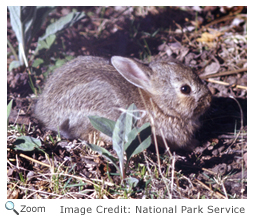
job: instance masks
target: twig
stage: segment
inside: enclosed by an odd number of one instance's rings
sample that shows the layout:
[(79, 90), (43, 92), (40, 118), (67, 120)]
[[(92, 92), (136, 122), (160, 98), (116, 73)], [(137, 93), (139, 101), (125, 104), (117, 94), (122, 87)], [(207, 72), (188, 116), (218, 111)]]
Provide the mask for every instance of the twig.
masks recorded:
[[(226, 82), (214, 80), (212, 79), (206, 79), (207, 83), (208, 82), (214, 83), (226, 86), (230, 86), (230, 84)], [(232, 85), (232, 87), (236, 87), (235, 88), (247, 90), (247, 86), (237, 85), (233, 84), (235, 85)]]
[(227, 200), (228, 198), (227, 191), (225, 187), (224, 182), (225, 178), (221, 183), (223, 190), (224, 193), (226, 197)]
[[(33, 189), (31, 188), (27, 188), (22, 186), (16, 185), (17, 188), (18, 186), (18, 188), (23, 190), (26, 191), (30, 191), (38, 193), (40, 193), (52, 196), (57, 196), (59, 198), (63, 197), (65, 195), (61, 195), (57, 194), (44, 191), (40, 190)], [(13, 184), (12, 182), (11, 184)]]
[(175, 152), (174, 152), (172, 160), (171, 169), (171, 190), (170, 199), (172, 199), (172, 196), (174, 184), (174, 180), (175, 166), (175, 160), (176, 162), (175, 156)]
[[(156, 138), (155, 131), (154, 120), (150, 112), (148, 110), (147, 112), (148, 114), (150, 119), (152, 131), (153, 135), (156, 152), (157, 156), (157, 160), (159, 169), (160, 170), (161, 165), (160, 161), (160, 157), (159, 153), (157, 140)], [(138, 90), (143, 102), (146, 109), (148, 109), (147, 106), (146, 102), (141, 91), (142, 90), (138, 88)], [(154, 108), (152, 100), (150, 100), (151, 103)]]
[(211, 74), (206, 73), (208, 74), (203, 74), (199, 76), (201, 79), (205, 79), (215, 77), (230, 75), (239, 73), (240, 72), (246, 72), (247, 70), (247, 68), (243, 68), (241, 69), (240, 69), (229, 71), (219, 73)]
[(216, 175), (216, 173), (210, 170), (205, 168), (201, 168), (202, 170), (207, 172), (213, 175)]
[[(161, 164), (159, 151), (158, 144), (157, 140), (155, 127), (154, 123), (154, 119), (150, 112), (147, 110), (148, 115), (150, 119), (150, 121), (153, 137), (155, 147), (156, 151), (157, 161), (158, 166), (158, 170), (161, 176), (166, 187), (170, 198), (172, 199), (172, 194), (173, 192), (172, 190), (170, 194), (169, 188), (167, 183), (166, 185), (166, 179), (163, 174), (161, 168)], [(138, 90), (143, 102), (146, 109), (148, 109), (147, 106), (147, 104), (145, 100), (141, 91), (142, 90), (138, 88)], [(154, 110), (154, 107), (155, 109), (152, 99), (150, 99), (150, 102)], [(174, 175), (173, 177), (172, 175), (172, 183), (173, 181)], [(172, 189), (173, 190), (173, 186)]]
[(163, 132), (162, 128), (161, 130), (160, 128), (161, 135), (166, 149), (170, 156), (171, 158), (173, 156), (168, 145), (164, 135)]
[(220, 193), (219, 192), (215, 192), (202, 182), (200, 180), (196, 179), (194, 180), (197, 182), (202, 186), (213, 194), (216, 198), (220, 199), (221, 198), (226, 199), (226, 197)]
[(44, 166), (51, 168), (51, 165), (41, 162), (30, 157), (21, 153), (18, 155), (20, 156), (31, 161), (35, 163), (37, 163)]
[(13, 54), (15, 58), (15, 60), (17, 60), (18, 62), (19, 59), (17, 54), (15, 50), (9, 40), (7, 36), (7, 43)]
[(182, 33), (188, 42), (190, 44), (188, 45), (195, 46), (192, 42), (188, 37), (182, 27), (177, 23), (173, 20), (173, 22), (182, 32)]
[(209, 27), (213, 25), (227, 20), (231, 20), (235, 18), (237, 16), (235, 15), (228, 15), (219, 19), (216, 19), (213, 21), (204, 26), (201, 27), (198, 31), (198, 32), (202, 32), (203, 30), (208, 28)]

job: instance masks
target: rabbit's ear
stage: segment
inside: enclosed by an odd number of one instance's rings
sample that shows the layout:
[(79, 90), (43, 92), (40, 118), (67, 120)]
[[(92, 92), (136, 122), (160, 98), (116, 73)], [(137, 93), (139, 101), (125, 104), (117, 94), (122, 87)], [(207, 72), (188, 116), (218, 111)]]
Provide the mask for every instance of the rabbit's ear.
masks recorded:
[(128, 81), (134, 85), (141, 88), (145, 90), (149, 90), (150, 84), (150, 78), (148, 72), (150, 72), (149, 67), (146, 67), (146, 66), (131, 59), (118, 56), (114, 56), (111, 58), (111, 62), (112, 64), (119, 73)]

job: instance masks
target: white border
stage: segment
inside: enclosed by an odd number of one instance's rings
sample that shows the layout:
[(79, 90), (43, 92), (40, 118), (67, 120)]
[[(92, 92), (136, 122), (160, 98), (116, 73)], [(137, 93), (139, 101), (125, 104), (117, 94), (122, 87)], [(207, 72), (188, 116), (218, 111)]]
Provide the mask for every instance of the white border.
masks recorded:
[[(195, 219), (203, 219), (203, 217), (215, 217), (220, 219), (225, 217), (228, 215), (230, 219), (238, 219), (238, 217), (247, 217), (252, 211), (250, 205), (252, 202), (252, 172), (248, 172), (248, 200), (181, 200), (103, 200), (58, 200), (57, 202), (54, 200), (14, 200), (16, 210), (21, 211), (21, 205), (32, 206), (46, 206), (46, 213), (20, 213), (19, 217), (20, 219), (30, 217), (48, 217), (53, 218), (57, 213), (59, 217), (67, 216), (68, 217), (83, 218), (88, 216), (97, 217), (110, 217), (110, 219), (115, 219), (121, 217), (119, 214), (107, 214), (109, 213), (100, 214), (95, 212), (96, 207), (100, 205), (106, 207), (126, 206), (131, 208), (131, 213), (124, 216), (130, 217), (138, 215), (140, 217), (147, 217), (154, 214), (135, 214), (135, 206), (150, 206), (163, 207), (165, 206), (172, 207), (176, 205), (178, 208), (178, 213), (170, 214), (156, 214), (156, 215), (169, 218), (173, 216), (178, 218), (191, 216)], [(9, 217), (17, 215), (14, 212), (6, 210), (4, 206), (6, 202), (6, 148), (5, 150), (6, 142), (6, 96), (5, 94), (7, 90), (6, 83), (6, 66), (7, 60), (5, 51), (3, 52), (1, 61), (2, 74), (1, 87), (1, 102), (3, 107), (1, 109), (2, 125), (0, 135), (2, 149), (1, 160), (1, 204), (2, 216), (6, 216), (7, 213)], [(244, 207), (246, 211), (246, 214), (210, 214), (193, 213), (183, 214), (179, 211), (181, 206), (195, 207), (202, 206), (204, 210), (210, 205), (221, 207)], [(92, 3), (92, 5), (102, 5), (106, 2), (106, 5), (117, 5), (120, 3), (128, 5), (154, 5), (152, 4), (159, 5), (173, 4), (175, 2), (161, 1), (134, 1), (130, 0), (126, 2), (117, 1), (71, 1), (71, 5), (79, 5)], [(91, 207), (93, 210), (93, 214), (88, 214), (84, 215), (78, 214), (68, 214), (64, 215), (60, 213), (60, 205), (64, 206), (83, 207)], [(3, 5), (6, 7), (0, 7), (1, 24), (3, 33), (6, 29), (7, 17), (6, 15), (7, 5)], [(251, 135), (248, 135), (248, 170), (251, 171), (252, 165), (251, 156), (252, 158), (252, 149), (251, 151), (252, 140)], [(248, 129), (248, 133), (251, 134), (252, 117), (251, 114), (253, 111), (251, 104), (249, 100)], [(55, 2), (55, 5), (63, 4), (66, 2), (52, 1), (41, 1), (45, 5), (50, 5)], [(31, 5), (38, 4), (41, 2), (22, 1), (22, 5)], [(251, 64), (248, 68), (248, 81), (252, 83)], [(8, 5), (19, 5), (21, 1), (8, 1)], [(188, 5), (187, 1), (177, 1), (178, 5)], [(6, 48), (6, 40), (1, 40), (2, 48)], [(229, 2), (213, 1), (211, 2), (220, 5), (220, 3), (225, 4)], [(252, 94), (250, 86), (248, 98), (252, 100)], [(231, 4), (238, 5), (238, 1), (229, 1), (230, 6)], [(199, 1), (191, 1), (190, 4), (194, 5), (198, 5)], [(240, 5), (247, 5), (248, 1), (240, 1)], [(251, 31), (251, 27), (249, 24), (248, 35), (252, 36)], [(248, 20), (252, 21), (250, 12), (248, 14)], [(250, 49), (252, 48), (251, 41), (248, 44)], [(250, 11), (251, 7), (248, 7), (248, 11)], [(251, 55), (251, 50), (248, 54)]]

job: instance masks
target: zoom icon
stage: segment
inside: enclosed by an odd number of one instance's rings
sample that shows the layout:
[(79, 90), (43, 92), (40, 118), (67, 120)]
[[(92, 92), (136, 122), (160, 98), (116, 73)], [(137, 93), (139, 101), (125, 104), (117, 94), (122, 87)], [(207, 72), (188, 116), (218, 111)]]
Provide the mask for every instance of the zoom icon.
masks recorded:
[(18, 216), (19, 214), (14, 208), (14, 203), (11, 201), (7, 201), (5, 205), (5, 208), (8, 210), (13, 210)]

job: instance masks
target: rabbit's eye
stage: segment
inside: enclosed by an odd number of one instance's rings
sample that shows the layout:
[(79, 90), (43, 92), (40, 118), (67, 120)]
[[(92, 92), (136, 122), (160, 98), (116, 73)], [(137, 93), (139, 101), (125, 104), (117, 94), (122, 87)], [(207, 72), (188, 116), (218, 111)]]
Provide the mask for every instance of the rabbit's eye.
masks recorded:
[(186, 84), (187, 85), (183, 85), (180, 90), (181, 90), (182, 93), (187, 95), (190, 94), (191, 90), (191, 87), (190, 86)]

